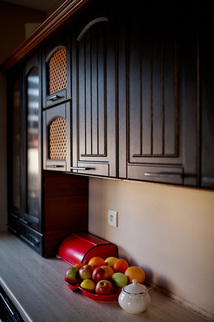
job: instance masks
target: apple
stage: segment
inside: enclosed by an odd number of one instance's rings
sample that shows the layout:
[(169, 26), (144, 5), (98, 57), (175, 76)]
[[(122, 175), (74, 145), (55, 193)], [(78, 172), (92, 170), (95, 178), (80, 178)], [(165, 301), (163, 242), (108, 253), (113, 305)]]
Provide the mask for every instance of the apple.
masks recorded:
[(104, 268), (100, 267), (96, 267), (93, 272), (92, 275), (92, 279), (97, 283), (101, 280), (107, 280), (108, 278), (108, 274), (106, 270)]
[(128, 278), (125, 276), (126, 275), (120, 272), (117, 272), (112, 275), (112, 279), (114, 283), (115, 286), (121, 288), (126, 285), (128, 284)]
[(77, 283), (79, 280), (79, 269), (75, 267), (71, 267), (67, 269), (65, 275), (65, 280), (70, 283), (73, 284)]
[(107, 280), (100, 280), (96, 285), (95, 289), (95, 293), (101, 295), (108, 295), (113, 293), (113, 286), (111, 282)]
[(94, 271), (93, 267), (87, 264), (85, 265), (79, 269), (79, 275), (82, 280), (89, 279), (93, 278), (92, 277), (93, 269)]
[(85, 290), (89, 291), (90, 292), (94, 292), (96, 285), (96, 284), (93, 280), (89, 279), (85, 279), (80, 283), (80, 287), (84, 289)]
[(110, 280), (111, 279), (113, 274), (115, 273), (112, 267), (108, 266), (109, 265), (100, 266), (103, 268), (107, 271), (108, 275), (108, 278), (106, 279)]
[(118, 260), (118, 258), (116, 257), (111, 256), (111, 257), (106, 258), (105, 261), (106, 265), (107, 265), (113, 268), (113, 266), (116, 260)]

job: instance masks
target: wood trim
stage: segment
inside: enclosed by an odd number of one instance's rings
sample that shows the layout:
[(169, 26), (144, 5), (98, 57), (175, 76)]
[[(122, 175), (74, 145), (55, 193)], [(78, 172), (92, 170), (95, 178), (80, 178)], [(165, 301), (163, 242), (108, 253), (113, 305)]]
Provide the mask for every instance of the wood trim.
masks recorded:
[(12, 67), (19, 61), (41, 44), (44, 39), (49, 36), (56, 30), (73, 14), (78, 10), (86, 3), (90, 0), (67, 0), (51, 15), (40, 25), (38, 27), (28, 38), (19, 45), (16, 49), (0, 66), (1, 71), (4, 73), (8, 71)]

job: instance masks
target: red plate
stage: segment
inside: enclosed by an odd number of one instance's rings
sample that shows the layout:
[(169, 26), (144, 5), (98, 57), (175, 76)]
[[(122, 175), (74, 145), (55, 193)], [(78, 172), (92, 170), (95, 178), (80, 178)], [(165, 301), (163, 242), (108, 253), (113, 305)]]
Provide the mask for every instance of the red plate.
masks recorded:
[(97, 301), (110, 302), (118, 300), (118, 297), (121, 291), (121, 289), (120, 288), (114, 289), (114, 293), (109, 295), (100, 295), (93, 293), (89, 292), (85, 290), (80, 287), (79, 283), (75, 284), (72, 284), (68, 283), (65, 279), (66, 284), (67, 284), (71, 291), (73, 291), (79, 288), (82, 292), (84, 295), (93, 300)]

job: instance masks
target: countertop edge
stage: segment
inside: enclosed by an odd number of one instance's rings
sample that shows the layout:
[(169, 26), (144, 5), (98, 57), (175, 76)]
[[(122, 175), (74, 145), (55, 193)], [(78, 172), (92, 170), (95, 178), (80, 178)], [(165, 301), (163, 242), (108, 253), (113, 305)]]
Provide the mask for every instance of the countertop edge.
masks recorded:
[(13, 294), (12, 292), (5, 283), (0, 276), (0, 284), (3, 289), (19, 312), (24, 320), (27, 322), (33, 322), (33, 321), (27, 313), (19, 302)]

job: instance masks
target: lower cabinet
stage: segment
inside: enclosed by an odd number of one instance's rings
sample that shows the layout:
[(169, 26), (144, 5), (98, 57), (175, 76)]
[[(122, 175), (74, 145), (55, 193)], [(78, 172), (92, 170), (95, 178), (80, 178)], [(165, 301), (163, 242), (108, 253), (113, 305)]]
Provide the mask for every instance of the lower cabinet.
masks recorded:
[(17, 216), (11, 213), (8, 216), (8, 230), (16, 235), (29, 246), (41, 255), (47, 258), (56, 256), (60, 244), (64, 239), (66, 237), (75, 232), (88, 232), (88, 178), (72, 175), (65, 174), (60, 172), (50, 171), (44, 171), (43, 176), (43, 215), (41, 221), (42, 231), (37, 231), (34, 229), (27, 223), (23, 221)]
[(44, 243), (43, 250), (44, 257), (51, 257), (56, 255), (59, 245), (65, 237), (74, 232), (84, 232), (88, 231), (88, 177), (65, 174), (60, 172), (50, 171), (44, 171), (44, 207), (43, 230), (43, 239)]

